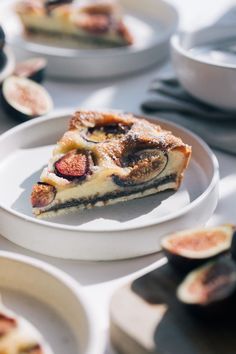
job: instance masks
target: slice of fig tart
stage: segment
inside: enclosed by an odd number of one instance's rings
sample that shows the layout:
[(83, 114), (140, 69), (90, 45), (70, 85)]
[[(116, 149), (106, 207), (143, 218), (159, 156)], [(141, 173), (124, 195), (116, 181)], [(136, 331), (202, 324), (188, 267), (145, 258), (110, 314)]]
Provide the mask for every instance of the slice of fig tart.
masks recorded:
[(0, 302), (0, 353), (5, 354), (54, 354), (43, 337), (35, 327), (29, 322), (22, 317), (16, 314), (7, 308)]
[(102, 206), (126, 201), (151, 195), (168, 189), (177, 190), (180, 185), (191, 156), (191, 147), (185, 144), (181, 139), (174, 136), (171, 132), (163, 130), (160, 126), (153, 124), (146, 120), (130, 114), (89, 111), (82, 110), (76, 112), (71, 119), (69, 129), (57, 144), (48, 165), (43, 171), (39, 182), (33, 188), (31, 199), (34, 214), (38, 217), (46, 217), (97, 206)]

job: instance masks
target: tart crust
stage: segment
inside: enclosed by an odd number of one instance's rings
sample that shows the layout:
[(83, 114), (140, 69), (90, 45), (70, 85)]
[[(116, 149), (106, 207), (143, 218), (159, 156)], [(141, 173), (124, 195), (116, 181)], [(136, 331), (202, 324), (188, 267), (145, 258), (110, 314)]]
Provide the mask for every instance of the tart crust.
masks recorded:
[(174, 136), (171, 132), (164, 130), (158, 125), (153, 124), (146, 120), (129, 114), (80, 110), (75, 113), (70, 120), (69, 129), (57, 143), (47, 167), (43, 171), (39, 183), (34, 186), (31, 197), (33, 212), (37, 217), (48, 217), (93, 207), (113, 204), (147, 196), (169, 189), (175, 190), (179, 188), (191, 156), (191, 147), (183, 143), (181, 139)]

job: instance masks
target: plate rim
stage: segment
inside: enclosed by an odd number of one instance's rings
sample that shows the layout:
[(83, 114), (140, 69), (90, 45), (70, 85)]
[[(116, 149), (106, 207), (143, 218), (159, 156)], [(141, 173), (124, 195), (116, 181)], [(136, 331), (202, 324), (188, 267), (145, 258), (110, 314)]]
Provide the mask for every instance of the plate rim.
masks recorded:
[[(138, 53), (142, 53), (153, 48), (162, 43), (164, 43), (168, 40), (178, 27), (179, 21), (179, 14), (175, 6), (167, 0), (159, 0), (157, 1), (167, 8), (169, 12), (172, 12), (173, 19), (169, 25), (165, 30), (160, 40), (156, 41), (147, 47), (143, 48), (136, 48), (135, 46), (121, 47), (107, 48), (99, 49), (81, 49), (73, 48), (59, 47), (37, 43), (34, 43), (30, 41), (24, 40), (24, 37), (20, 33), (14, 36), (9, 40), (10, 44), (17, 47), (31, 52), (38, 55), (43, 53), (51, 57), (56, 57), (62, 59), (76, 59), (80, 58), (93, 57), (95, 51), (97, 56), (104, 58), (114, 56), (134, 55)], [(55, 55), (55, 51), (60, 52)], [(66, 52), (68, 53), (63, 53), (63, 51)]]
[(88, 300), (84, 291), (82, 287), (74, 278), (64, 271), (46, 262), (33, 257), (13, 252), (0, 250), (0, 259), (4, 259), (15, 262), (19, 263), (24, 264), (29, 267), (39, 270), (44, 273), (49, 275), (65, 286), (67, 288), (73, 293), (83, 309), (87, 320), (88, 335), (89, 339), (86, 351), (82, 354), (96, 354), (103, 353), (105, 346), (105, 341), (104, 337), (99, 334), (98, 326), (94, 324), (94, 307), (92, 303)]
[[(217, 184), (219, 180), (219, 164), (215, 154), (205, 142), (198, 136), (187, 129), (177, 124), (158, 117), (141, 115), (137, 114), (137, 116), (142, 117), (153, 122), (167, 124), (185, 132), (188, 135), (194, 139), (198, 144), (202, 146), (212, 162), (213, 170), (213, 176), (208, 186), (200, 196), (173, 214), (161, 217), (158, 222), (155, 221), (145, 222), (141, 225), (134, 226), (120, 225), (119, 229), (115, 229), (111, 227), (97, 229), (86, 227), (86, 229), (75, 226), (63, 224), (59, 224), (49, 221), (35, 218), (24, 214), (9, 207), (4, 206), (0, 200), (0, 208), (13, 215), (28, 222), (51, 228), (74, 232), (80, 232), (89, 233), (93, 232), (97, 234), (102, 233), (120, 232), (136, 230), (161, 224), (178, 218), (181, 216), (186, 214), (201, 203), (210, 194)], [(15, 134), (19, 131), (21, 131), (28, 127), (40, 124), (46, 121), (61, 118), (68, 119), (75, 111), (70, 109), (70, 110), (57, 110), (43, 117), (38, 117), (12, 128), (0, 136), (0, 142), (9, 136)]]

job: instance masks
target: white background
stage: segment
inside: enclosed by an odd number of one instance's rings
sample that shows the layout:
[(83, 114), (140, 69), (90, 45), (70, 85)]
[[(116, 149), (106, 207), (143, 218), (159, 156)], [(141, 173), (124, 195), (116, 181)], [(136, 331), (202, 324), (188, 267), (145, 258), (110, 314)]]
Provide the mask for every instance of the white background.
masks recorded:
[[(106, 335), (108, 327), (108, 311), (109, 301), (113, 292), (121, 285), (130, 279), (155, 267), (158, 257), (157, 255), (143, 257), (138, 259), (104, 263), (80, 262), (62, 261), (46, 257), (42, 257), (15, 246), (0, 236), (0, 248), (4, 250), (16, 251), (22, 253), (34, 256), (47, 261), (66, 271), (79, 281), (88, 297), (96, 308), (96, 312), (94, 320), (98, 322), (101, 330), (101, 335)], [(95, 83), (66, 83), (47, 81), (46, 86), (54, 100), (56, 108), (76, 107), (81, 106), (93, 108), (117, 108), (137, 112), (150, 82), (155, 75), (157, 69), (127, 78)], [(235, 210), (236, 190), (236, 157), (217, 152), (216, 153), (220, 163), (221, 178), (220, 187), (220, 201), (216, 211), (209, 223), (213, 224), (224, 222), (236, 222), (236, 216)], [(172, 0), (171, 2), (177, 6), (180, 12), (181, 19), (180, 24), (182, 28), (190, 30), (197, 27), (207, 24), (220, 14), (223, 10), (236, 2), (231, 0)], [(0, 122), (0, 131), (2, 132), (14, 124), (14, 122), (1, 115)], [(107, 353), (113, 353), (108, 344)]]

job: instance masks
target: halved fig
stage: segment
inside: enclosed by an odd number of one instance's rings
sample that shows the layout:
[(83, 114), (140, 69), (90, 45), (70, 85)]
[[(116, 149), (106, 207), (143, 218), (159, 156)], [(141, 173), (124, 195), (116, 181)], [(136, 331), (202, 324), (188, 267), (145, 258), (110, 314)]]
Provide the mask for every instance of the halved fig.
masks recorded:
[(38, 184), (34, 186), (31, 195), (31, 203), (33, 208), (38, 208), (45, 207), (50, 204), (52, 203), (55, 198), (56, 194), (56, 188), (53, 186), (46, 183), (39, 182)]
[(88, 129), (84, 136), (86, 140), (90, 142), (99, 143), (107, 140), (116, 139), (125, 134), (130, 130), (130, 126), (119, 123), (115, 123), (113, 124), (108, 124), (106, 125), (93, 127)]
[(164, 170), (168, 162), (168, 157), (163, 151), (156, 149), (144, 149), (146, 150), (141, 150), (131, 153), (130, 155), (124, 156), (121, 162), (121, 165), (129, 170), (127, 177), (114, 176), (113, 179), (116, 184), (120, 186), (133, 186), (139, 184), (145, 183), (154, 179)]
[(0, 314), (0, 339), (3, 336), (7, 334), (16, 327), (17, 324), (15, 319), (13, 318), (8, 317), (5, 315), (1, 313)]
[[(198, 268), (187, 275), (186, 277), (177, 289), (177, 299), (190, 308), (188, 309), (194, 310), (200, 314), (208, 313), (214, 315), (228, 315), (227, 308), (227, 304), (234, 304), (234, 300), (236, 288), (236, 267), (234, 263), (230, 258), (223, 257)], [(235, 311), (235, 306), (230, 307), (230, 312)]]
[(174, 267), (183, 271), (187, 271), (192, 269), (197, 266), (226, 252), (229, 251), (232, 241), (232, 237), (235, 227), (232, 225), (224, 225), (216, 227), (193, 229), (180, 232), (164, 237), (161, 242), (162, 248), (169, 261)]
[(28, 78), (36, 82), (41, 83), (44, 79), (47, 62), (44, 58), (40, 57), (36, 58), (31, 58), (25, 61), (17, 63), (14, 71), (14, 75), (20, 77)]
[(5, 110), (14, 117), (22, 120), (26, 120), (32, 118), (46, 114), (52, 110), (53, 106), (52, 100), (47, 91), (40, 85), (31, 80), (14, 76), (11, 76), (4, 81), (2, 91), (3, 102)]
[(70, 181), (71, 181), (75, 180), (80, 181), (84, 180), (91, 170), (92, 158), (90, 154), (84, 151), (76, 150), (72, 150), (61, 158), (55, 163), (55, 172), (58, 176), (66, 179)]

